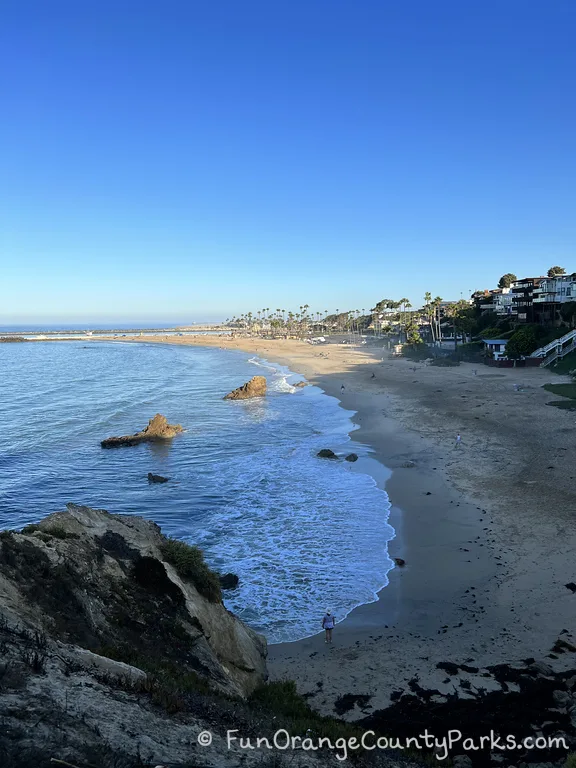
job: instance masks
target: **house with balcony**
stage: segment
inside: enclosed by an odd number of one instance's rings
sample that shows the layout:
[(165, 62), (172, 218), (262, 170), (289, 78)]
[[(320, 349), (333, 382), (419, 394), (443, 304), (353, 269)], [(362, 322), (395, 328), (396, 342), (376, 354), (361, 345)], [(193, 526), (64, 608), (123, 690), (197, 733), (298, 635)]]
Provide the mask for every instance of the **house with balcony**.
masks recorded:
[(576, 273), (569, 275), (561, 275), (554, 277), (543, 278), (538, 287), (534, 289), (533, 296), (534, 313), (537, 321), (543, 324), (557, 324), (560, 319), (559, 314), (563, 304), (570, 302), (576, 302)]
[(547, 278), (543, 277), (528, 277), (511, 283), (510, 287), (512, 298), (512, 313), (516, 315), (518, 322), (532, 323), (536, 322), (536, 317), (534, 307), (535, 290), (539, 289), (540, 285)]
[(481, 295), (476, 297), (474, 300), (483, 315), (486, 312), (495, 312), (499, 317), (509, 316), (515, 313), (515, 308), (512, 301), (512, 293), (510, 288), (500, 288), (488, 291)]

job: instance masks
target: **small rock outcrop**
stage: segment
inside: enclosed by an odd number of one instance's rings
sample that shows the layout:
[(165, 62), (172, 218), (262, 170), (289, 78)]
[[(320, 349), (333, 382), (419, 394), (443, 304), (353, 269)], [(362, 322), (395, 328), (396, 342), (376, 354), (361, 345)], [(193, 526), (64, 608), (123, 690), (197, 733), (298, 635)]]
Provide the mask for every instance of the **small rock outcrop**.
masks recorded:
[(242, 386), (227, 394), (223, 399), (228, 400), (238, 400), (262, 397), (266, 396), (267, 386), (266, 378), (263, 376), (254, 376), (252, 379)]
[(405, 560), (401, 558), (397, 557), (394, 557), (393, 559), (397, 567), (403, 567), (405, 564)]
[(164, 483), (168, 482), (169, 478), (165, 477), (149, 472), (147, 476), (148, 482), (151, 483)]
[(333, 460), (338, 459), (337, 455), (330, 449), (322, 449), (317, 453), (317, 457), (327, 459), (331, 459)]
[(351, 453), (345, 457), (345, 460), (349, 462), (356, 462), (358, 459), (358, 455), (354, 453)]
[(182, 425), (171, 425), (164, 416), (160, 414), (156, 414), (149, 422), (145, 429), (132, 435), (107, 438), (101, 442), (101, 447), (108, 448), (127, 446), (133, 446), (143, 442), (151, 442), (171, 439), (184, 431)]
[(234, 589), (238, 587), (239, 583), (239, 578), (236, 574), (230, 573), (222, 575), (219, 578), (221, 589), (226, 590)]
[(303, 388), (309, 385), (310, 384), (306, 381), (298, 381), (300, 382), (296, 382), (293, 386), (296, 388)]

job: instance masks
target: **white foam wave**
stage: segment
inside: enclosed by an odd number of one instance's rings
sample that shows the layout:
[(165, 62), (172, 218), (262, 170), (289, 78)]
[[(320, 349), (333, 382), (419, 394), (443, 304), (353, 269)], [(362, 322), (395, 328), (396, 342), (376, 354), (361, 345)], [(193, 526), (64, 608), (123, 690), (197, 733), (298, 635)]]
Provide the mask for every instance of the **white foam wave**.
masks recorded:
[(248, 457), (238, 457), (226, 463), (226, 472), (235, 500), (214, 514), (210, 531), (198, 542), (205, 550), (210, 561), (220, 568), (236, 572), (240, 576), (241, 588), (227, 596), (227, 605), (242, 618), (263, 631), (271, 642), (292, 640), (316, 634), (324, 605), (331, 605), (340, 619), (360, 604), (375, 600), (377, 592), (387, 584), (387, 573), (393, 565), (387, 554), (387, 543), (395, 534), (387, 522), (390, 505), (386, 495), (371, 477), (351, 471), (349, 464), (322, 461), (315, 456), (324, 439), (316, 436), (295, 446), (284, 446), (282, 450), (265, 448)]

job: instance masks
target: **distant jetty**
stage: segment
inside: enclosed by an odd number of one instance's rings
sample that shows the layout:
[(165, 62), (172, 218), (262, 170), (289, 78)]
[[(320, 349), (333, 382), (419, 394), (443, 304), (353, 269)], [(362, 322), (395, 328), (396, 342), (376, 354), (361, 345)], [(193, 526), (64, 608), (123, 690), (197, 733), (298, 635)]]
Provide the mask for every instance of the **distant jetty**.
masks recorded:
[(46, 340), (63, 336), (70, 337), (122, 336), (145, 334), (169, 334), (174, 335), (179, 334), (183, 335), (212, 332), (230, 332), (230, 328), (220, 325), (201, 324), (203, 325), (195, 325), (160, 328), (106, 329), (54, 329), (50, 330), (24, 329), (3, 332), (0, 341), (23, 341), (33, 339), (39, 339)]

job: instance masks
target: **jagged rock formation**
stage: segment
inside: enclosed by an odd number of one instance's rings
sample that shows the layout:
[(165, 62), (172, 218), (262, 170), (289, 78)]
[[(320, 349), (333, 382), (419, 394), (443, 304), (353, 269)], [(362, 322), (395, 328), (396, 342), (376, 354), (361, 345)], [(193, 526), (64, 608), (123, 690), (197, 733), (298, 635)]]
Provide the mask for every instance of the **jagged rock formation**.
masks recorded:
[(41, 631), (58, 641), (138, 666), (139, 660), (160, 655), (182, 672), (199, 676), (211, 687), (229, 695), (245, 697), (266, 678), (266, 641), (238, 620), (222, 605), (217, 576), (209, 571), (198, 551), (183, 544), (166, 539), (157, 525), (138, 517), (116, 515), (70, 504), (67, 512), (50, 515), (37, 525), (25, 528), (23, 533), (2, 533), (0, 553), (0, 602), (7, 617), (36, 631)]
[(11, 337), (0, 337), (0, 343), (25, 342), (29, 340), (25, 338), (17, 336), (13, 336)]
[(293, 386), (296, 388), (303, 388), (309, 385), (310, 384), (306, 381), (298, 381), (300, 382), (296, 382)]
[(126, 446), (132, 446), (144, 442), (158, 441), (171, 439), (185, 430), (181, 425), (174, 425), (168, 424), (167, 418), (157, 413), (149, 422), (145, 429), (132, 435), (107, 438), (101, 442), (101, 447), (108, 448)]
[(236, 400), (247, 399), (266, 396), (266, 386), (267, 388), (266, 378), (262, 376), (254, 376), (250, 381), (226, 395), (223, 399), (228, 400)]

